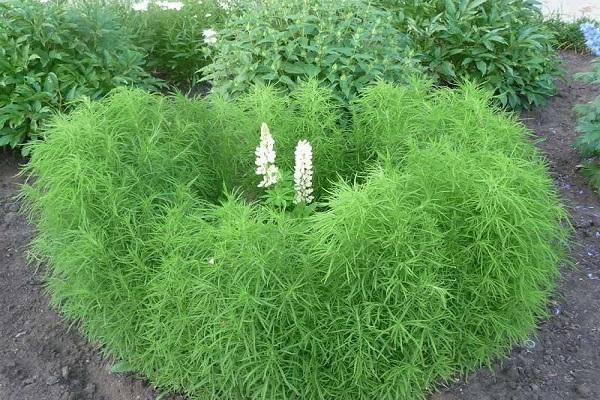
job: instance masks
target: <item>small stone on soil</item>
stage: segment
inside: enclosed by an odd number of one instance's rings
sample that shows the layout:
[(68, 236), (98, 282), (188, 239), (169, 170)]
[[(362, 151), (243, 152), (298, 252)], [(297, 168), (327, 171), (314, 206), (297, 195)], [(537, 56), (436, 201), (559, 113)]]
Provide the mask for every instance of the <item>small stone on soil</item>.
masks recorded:
[(17, 219), (17, 214), (14, 212), (9, 212), (5, 215), (4, 220), (4, 222), (9, 225), (10, 225), (16, 221)]
[(30, 385), (34, 383), (37, 377), (38, 376), (33, 376), (35, 377), (28, 378), (23, 381), (23, 385), (26, 386)]
[(589, 398), (591, 395), (592, 394), (590, 388), (585, 384), (580, 384), (576, 386), (575, 390), (578, 395), (583, 398)]
[(91, 395), (95, 393), (96, 391), (96, 385), (93, 383), (88, 383), (90, 384), (86, 385), (85, 390), (86, 393)]

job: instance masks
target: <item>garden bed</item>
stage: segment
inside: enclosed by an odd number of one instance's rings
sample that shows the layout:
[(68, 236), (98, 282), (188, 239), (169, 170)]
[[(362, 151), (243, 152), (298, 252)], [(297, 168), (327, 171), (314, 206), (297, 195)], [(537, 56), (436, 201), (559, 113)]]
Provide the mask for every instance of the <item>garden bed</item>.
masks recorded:
[[(548, 156), (551, 172), (571, 212), (577, 230), (572, 251), (578, 268), (565, 271), (558, 295), (551, 306), (554, 316), (542, 325), (537, 336), (524, 347), (516, 348), (502, 364), (495, 366), (494, 371), (481, 370), (470, 376), (467, 383), (457, 381), (448, 391), (434, 395), (434, 399), (534, 399), (597, 398), (600, 394), (600, 385), (594, 377), (600, 375), (600, 356), (596, 350), (600, 345), (600, 336), (597, 331), (600, 319), (596, 312), (600, 303), (600, 270), (597, 259), (600, 248), (600, 199), (577, 173), (578, 155), (571, 146), (574, 139), (572, 107), (593, 97), (598, 90), (569, 80), (560, 84), (559, 94), (546, 106), (524, 115), (525, 122), (541, 137), (547, 139), (539, 145)], [(0, 167), (0, 286), (1, 291), (0, 338), (0, 398), (9, 400), (46, 399), (153, 399), (156, 395), (139, 379), (110, 373), (111, 362), (102, 360), (101, 356), (48, 307), (40, 276), (27, 267), (24, 252), (33, 231), (17, 213), (18, 205), (12, 200), (20, 179), (14, 178), (20, 160), (10, 153), (2, 153)], [(588, 68), (589, 58), (566, 53), (564, 57), (568, 65), (568, 76)]]

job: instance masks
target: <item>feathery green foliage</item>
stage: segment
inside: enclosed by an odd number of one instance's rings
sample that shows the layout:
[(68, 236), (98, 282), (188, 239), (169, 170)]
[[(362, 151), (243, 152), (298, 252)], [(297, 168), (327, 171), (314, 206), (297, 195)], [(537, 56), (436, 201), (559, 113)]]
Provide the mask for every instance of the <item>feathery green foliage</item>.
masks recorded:
[(143, 70), (144, 55), (133, 43), (126, 30), (120, 24), (120, 17), (110, 8), (104, 8), (101, 3), (87, 2), (76, 4), (57, 2), (41, 3), (35, 0), (9, 0), (0, 2), (0, 102), (0, 146), (9, 145), (14, 148), (29, 138), (38, 136), (53, 113), (70, 109), (75, 99), (80, 96), (87, 96), (93, 99), (100, 99), (116, 86), (134, 86), (153, 90), (160, 83)]
[[(185, 393), (192, 399), (300, 398), (305, 399), (422, 399), (437, 381), (487, 362), (527, 336), (544, 311), (563, 254), (566, 232), (562, 226), (565, 216), (543, 162), (519, 122), (489, 107), (490, 96), (470, 84), (458, 91), (434, 90), (428, 82), (415, 82), (409, 89), (381, 83), (368, 89), (352, 106), (352, 122), (341, 126), (331, 93), (310, 81), (287, 97), (268, 87), (259, 87), (234, 103), (216, 95), (197, 101), (178, 96), (163, 98), (137, 91), (119, 90), (101, 103), (87, 102), (69, 116), (57, 118), (47, 140), (31, 144), (32, 159), (23, 172), (30, 176), (22, 191), (38, 230), (31, 256), (48, 264), (48, 283), (53, 303), (68, 317), (78, 321), (88, 337), (103, 344), (106, 352), (147, 375), (159, 388)], [(289, 170), (296, 140), (308, 137), (315, 151), (315, 176), (320, 202), (314, 215), (299, 217), (255, 202), (257, 177), (251, 185), (253, 153), (261, 121), (267, 121), (276, 142), (278, 166)]]

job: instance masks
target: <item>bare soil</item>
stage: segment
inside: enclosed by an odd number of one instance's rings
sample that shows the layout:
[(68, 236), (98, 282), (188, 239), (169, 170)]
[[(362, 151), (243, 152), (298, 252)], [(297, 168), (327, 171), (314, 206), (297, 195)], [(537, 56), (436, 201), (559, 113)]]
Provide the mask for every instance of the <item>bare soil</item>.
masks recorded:
[[(539, 147), (547, 156), (550, 171), (572, 215), (575, 230), (571, 254), (574, 267), (565, 267), (556, 295), (549, 307), (552, 316), (541, 324), (528, 342), (514, 348), (505, 359), (497, 361), (491, 370), (482, 368), (466, 377), (450, 383), (431, 396), (429, 400), (537, 400), (600, 399), (600, 196), (589, 187), (577, 168), (581, 158), (572, 147), (575, 136), (573, 108), (575, 104), (588, 101), (600, 94), (600, 88), (587, 86), (572, 79), (572, 74), (589, 69), (590, 57), (563, 52), (567, 74), (565, 81), (559, 83), (559, 93), (545, 106), (521, 116), (540, 140)], [(13, 152), (0, 150), (0, 400), (72, 400), (87, 399), (110, 400), (155, 400), (158, 395), (143, 378), (132, 374), (114, 374), (110, 372), (111, 361), (102, 357), (99, 348), (87, 342), (68, 321), (64, 321), (49, 305), (43, 282), (43, 273), (29, 267), (26, 258), (26, 248), (33, 235), (33, 229), (19, 213), (19, 204), (14, 198), (22, 179), (16, 176), (20, 164), (26, 162)]]

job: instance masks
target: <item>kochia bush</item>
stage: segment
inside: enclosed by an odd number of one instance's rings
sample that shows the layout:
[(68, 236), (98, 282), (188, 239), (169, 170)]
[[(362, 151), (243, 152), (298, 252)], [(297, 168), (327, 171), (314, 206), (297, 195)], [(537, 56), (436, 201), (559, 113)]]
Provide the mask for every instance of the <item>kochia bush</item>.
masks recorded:
[[(54, 304), (68, 317), (77, 320), (88, 337), (104, 344), (107, 352), (147, 375), (158, 387), (184, 393), (194, 399), (287, 398), (322, 399), (421, 399), (437, 380), (485, 363), (528, 335), (544, 311), (562, 255), (566, 232), (561, 225), (565, 216), (543, 162), (520, 124), (488, 107), (491, 98), (470, 85), (457, 92), (432, 90), (428, 83), (418, 82), (410, 89), (381, 84), (370, 88), (351, 106), (352, 122), (339, 126), (332, 96), (314, 83), (303, 85), (289, 98), (262, 86), (234, 103), (215, 96), (202, 100), (162, 98), (137, 91), (118, 91), (102, 103), (87, 103), (70, 116), (57, 119), (47, 141), (31, 145), (32, 157), (24, 172), (32, 176), (23, 193), (38, 228), (32, 255), (48, 264), (48, 283)], [(317, 207), (314, 214), (300, 217), (256, 201), (258, 177), (252, 175), (253, 148), (257, 145), (262, 121), (268, 121), (280, 160), (288, 160), (289, 144), (313, 134), (315, 177), (328, 176), (317, 184)]]

